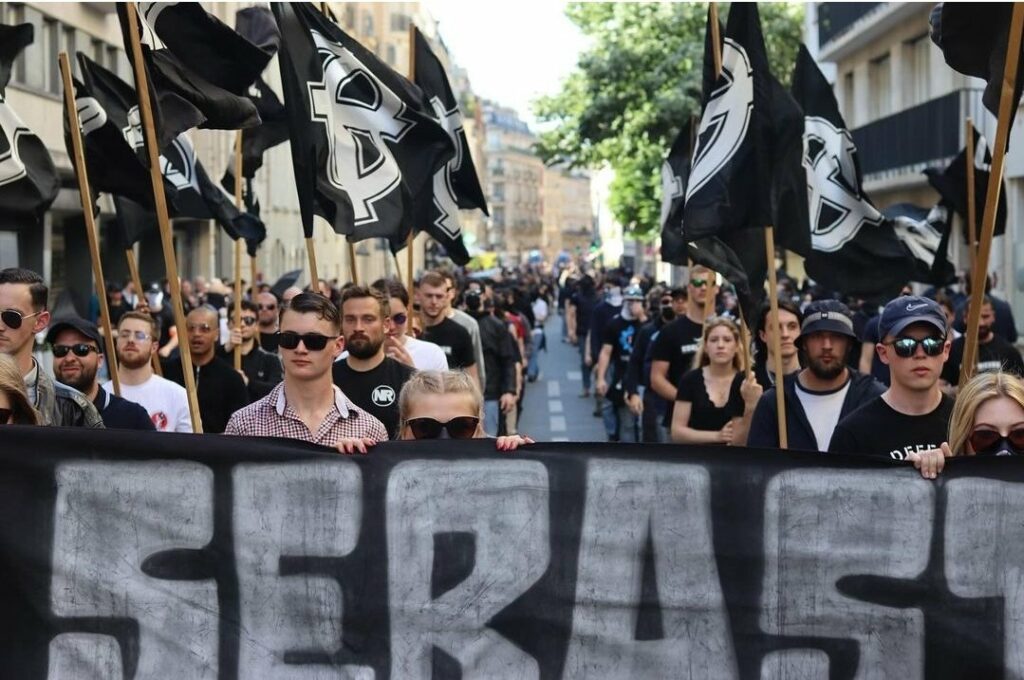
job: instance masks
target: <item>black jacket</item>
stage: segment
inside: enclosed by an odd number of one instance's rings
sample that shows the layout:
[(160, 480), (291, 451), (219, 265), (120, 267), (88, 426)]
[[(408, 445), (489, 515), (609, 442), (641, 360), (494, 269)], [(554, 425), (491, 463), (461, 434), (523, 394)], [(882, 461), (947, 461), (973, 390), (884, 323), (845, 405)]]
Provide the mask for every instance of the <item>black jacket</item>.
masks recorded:
[[(231, 364), (215, 355), (208, 364), (200, 367), (193, 364), (196, 375), (199, 408), (204, 433), (223, 433), (232, 414), (250, 403), (247, 389), (241, 376), (236, 372)], [(164, 378), (185, 386), (181, 362), (179, 358), (163, 363)]]
[[(797, 371), (784, 377), (784, 390), (788, 445), (790, 449), (813, 451), (819, 451), (815, 435), (805, 412), (796, 392)], [(747, 445), (751, 447), (778, 448), (778, 420), (776, 410), (776, 388), (772, 387), (763, 394), (757, 405), (751, 422)], [(853, 369), (849, 369), (851, 382), (843, 403), (839, 420), (885, 391), (885, 387), (871, 376), (860, 373)]]
[(479, 328), (485, 367), (484, 399), (490, 401), (499, 399), (503, 393), (515, 394), (516, 387), (515, 374), (516, 357), (511, 346), (515, 341), (507, 326), (490, 313), (476, 316)]
[[(248, 390), (250, 401), (255, 401), (267, 395), (277, 384), (283, 380), (283, 370), (279, 356), (271, 353), (257, 346), (248, 354), (242, 356), (242, 369), (248, 379)], [(229, 357), (229, 361), (233, 362), (233, 358)]]

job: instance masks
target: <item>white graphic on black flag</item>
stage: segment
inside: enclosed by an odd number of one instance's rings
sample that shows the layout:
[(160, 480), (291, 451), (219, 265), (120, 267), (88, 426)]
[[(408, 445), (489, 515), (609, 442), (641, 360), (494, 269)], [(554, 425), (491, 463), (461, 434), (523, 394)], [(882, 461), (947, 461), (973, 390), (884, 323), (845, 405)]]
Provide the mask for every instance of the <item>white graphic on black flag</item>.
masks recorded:
[(740, 147), (746, 135), (752, 114), (754, 81), (749, 58), (743, 47), (727, 37), (723, 42), (722, 63), (722, 78), (725, 82), (717, 87), (712, 93), (701, 118), (686, 196), (687, 202), (731, 160)]
[(823, 117), (807, 116), (805, 120), (804, 145), (804, 166), (807, 174), (812, 242), (812, 249), (827, 252), (837, 252), (848, 242), (855, 238), (864, 225), (880, 226), (884, 216), (860, 194), (854, 158), (856, 148), (848, 131), (837, 127)]
[(351, 201), (356, 226), (379, 221), (375, 204), (400, 188), (402, 172), (387, 142), (399, 142), (415, 125), (415, 121), (403, 116), (407, 108), (399, 97), (379, 80), (349, 51), (313, 29), (311, 33), (323, 62), (324, 81), (308, 83), (312, 120), (324, 124), (330, 152), (327, 177), (333, 186), (347, 193)]
[(669, 162), (664, 161), (661, 168), (662, 190), (662, 198), (660, 220), (660, 225), (665, 225), (674, 202), (683, 196), (684, 192), (683, 180), (673, 170)]
[(463, 125), (460, 111), (456, 103), (452, 110), (447, 110), (439, 97), (433, 96), (430, 101), (438, 121), (452, 140), (455, 147), (455, 154), (451, 160), (434, 174), (433, 185), (433, 203), (439, 214), (433, 223), (452, 239), (459, 239), (461, 230), (458, 218), (458, 208), (456, 196), (452, 181), (452, 174), (458, 171), (462, 164), (463, 153), (462, 140)]
[(19, 152), (19, 140), (24, 135), (32, 135), (31, 131), (26, 127), (6, 102), (5, 98), (0, 97), (0, 186), (14, 182), (26, 176), (27, 171)]

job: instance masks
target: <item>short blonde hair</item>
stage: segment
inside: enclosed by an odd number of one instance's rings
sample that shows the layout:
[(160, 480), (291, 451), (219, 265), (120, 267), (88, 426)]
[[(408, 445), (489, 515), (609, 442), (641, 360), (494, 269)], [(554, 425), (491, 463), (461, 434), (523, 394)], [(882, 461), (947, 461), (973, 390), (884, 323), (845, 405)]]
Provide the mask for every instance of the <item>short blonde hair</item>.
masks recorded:
[(1007, 397), (1024, 408), (1024, 382), (1014, 374), (999, 371), (978, 373), (959, 389), (950, 420), (948, 442), (953, 455), (967, 455), (966, 444), (974, 426), (977, 412), (983, 403), (995, 397)]
[(423, 370), (416, 373), (403, 385), (399, 398), (399, 410), (400, 422), (404, 425), (408, 419), (414, 400), (421, 398), (428, 398), (432, 395), (439, 395), (452, 393), (465, 395), (471, 398), (473, 405), (473, 411), (482, 418), (483, 398), (475, 380), (465, 372), (460, 370), (437, 371), (433, 370)]
[(41, 424), (38, 412), (33, 407), (29, 400), (25, 386), (23, 377), (18, 369), (17, 365), (11, 356), (4, 354), (0, 354), (0, 392), (6, 395), (11, 404), (13, 415), (12, 420), (13, 424), (30, 425), (37, 425)]

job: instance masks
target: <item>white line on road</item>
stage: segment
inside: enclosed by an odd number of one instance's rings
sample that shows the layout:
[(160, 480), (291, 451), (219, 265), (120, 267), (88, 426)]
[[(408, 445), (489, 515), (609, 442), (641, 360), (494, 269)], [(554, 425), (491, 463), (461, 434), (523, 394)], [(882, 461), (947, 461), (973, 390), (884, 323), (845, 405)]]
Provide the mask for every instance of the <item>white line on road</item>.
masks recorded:
[(550, 416), (550, 426), (549, 428), (551, 432), (565, 432), (567, 428), (566, 427), (566, 420), (564, 416)]
[(550, 399), (548, 403), (549, 403), (549, 413), (563, 413), (563, 405), (561, 400), (555, 399)]
[(580, 370), (576, 370), (574, 371), (567, 371), (567, 379), (570, 381), (582, 382), (582, 375)]
[(553, 398), (560, 397), (560, 385), (558, 381), (554, 380), (547, 381), (547, 391), (548, 397)]

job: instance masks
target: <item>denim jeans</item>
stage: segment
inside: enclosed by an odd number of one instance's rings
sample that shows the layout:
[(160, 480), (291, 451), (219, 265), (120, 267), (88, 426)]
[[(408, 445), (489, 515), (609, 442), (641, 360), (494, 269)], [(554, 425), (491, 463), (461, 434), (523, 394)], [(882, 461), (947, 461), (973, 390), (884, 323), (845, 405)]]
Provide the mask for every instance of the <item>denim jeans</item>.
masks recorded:
[(639, 441), (638, 437), (640, 424), (638, 419), (625, 404), (620, 406), (616, 405), (616, 399), (606, 397), (602, 402), (602, 418), (609, 440), (634, 443)]
[(580, 353), (580, 364), (583, 388), (584, 390), (589, 391), (591, 388), (591, 380), (592, 366), (587, 366), (585, 362), (586, 348), (586, 344), (584, 340), (580, 340), (578, 348)]
[(485, 400), (484, 405), (484, 430), (487, 435), (492, 436), (497, 436), (499, 431), (500, 403), (498, 400)]

